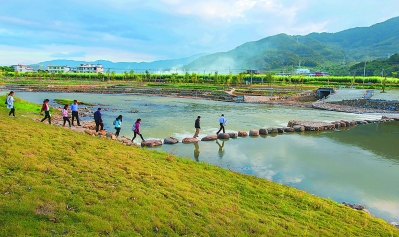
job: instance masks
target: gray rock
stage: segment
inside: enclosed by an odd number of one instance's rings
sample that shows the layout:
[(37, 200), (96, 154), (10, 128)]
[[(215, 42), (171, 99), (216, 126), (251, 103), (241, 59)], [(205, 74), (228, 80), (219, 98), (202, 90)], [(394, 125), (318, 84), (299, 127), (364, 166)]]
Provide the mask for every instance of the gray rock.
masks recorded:
[(169, 138), (165, 138), (163, 143), (166, 144), (175, 144), (179, 142), (179, 140), (175, 138), (171, 137), (167, 137)]
[(182, 143), (188, 144), (189, 143), (194, 143), (198, 142), (198, 139), (196, 138), (184, 138), (182, 141)]
[(162, 141), (160, 140), (148, 140), (146, 141), (141, 143), (141, 146), (144, 147), (151, 147), (160, 146), (162, 145)]
[(278, 129), (276, 128), (268, 128), (268, 134), (278, 133)]
[(291, 127), (286, 127), (285, 129), (284, 127), (284, 132), (295, 132), (295, 129)]
[(218, 139), (229, 139), (230, 138), (229, 133), (219, 133), (217, 136)]
[(305, 127), (300, 125), (294, 125), (293, 127), (296, 133), (297, 132), (304, 132), (305, 131)]
[(259, 136), (259, 130), (250, 130), (249, 132), (249, 136)]
[(244, 137), (248, 136), (248, 133), (244, 131), (238, 131), (238, 137)]
[(238, 134), (236, 133), (229, 133), (230, 138), (237, 138), (238, 136)]
[(218, 136), (216, 135), (208, 135), (210, 136), (206, 136), (201, 139), (201, 141), (212, 141), (217, 140)]
[(267, 135), (268, 134), (268, 130), (266, 129), (259, 129), (259, 134), (262, 135)]
[(278, 133), (284, 133), (284, 128), (277, 128)]

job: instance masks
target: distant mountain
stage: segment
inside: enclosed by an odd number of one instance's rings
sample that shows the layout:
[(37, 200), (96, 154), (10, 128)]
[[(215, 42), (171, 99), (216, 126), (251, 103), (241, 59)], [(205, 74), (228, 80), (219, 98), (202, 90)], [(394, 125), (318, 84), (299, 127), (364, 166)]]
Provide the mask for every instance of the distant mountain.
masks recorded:
[(230, 51), (217, 53), (204, 56), (197, 59), (185, 66), (186, 70), (205, 71), (211, 72), (214, 71), (225, 73), (232, 69), (234, 72), (243, 71), (249, 69), (254, 69), (262, 71), (277, 70), (292, 70), (293, 66), (317, 67), (322, 68), (328, 65), (334, 65), (368, 59), (368, 60), (385, 57), (395, 53), (399, 53), (399, 17), (397, 17), (369, 27), (360, 27), (346, 30), (336, 33), (314, 33), (304, 36), (291, 36), (284, 34), (280, 34), (272, 36), (256, 41), (243, 44)]
[(35, 64), (31, 66), (37, 69), (41, 68), (45, 70), (48, 65), (66, 66), (75, 67), (81, 64), (103, 64), (104, 70), (108, 70), (118, 72), (128, 71), (133, 70), (137, 72), (148, 70), (150, 71), (178, 69), (191, 62), (207, 54), (197, 54), (192, 56), (180, 59), (162, 60), (150, 62), (113, 62), (105, 60), (100, 60), (89, 62), (84, 61), (66, 60), (62, 59), (46, 61)]

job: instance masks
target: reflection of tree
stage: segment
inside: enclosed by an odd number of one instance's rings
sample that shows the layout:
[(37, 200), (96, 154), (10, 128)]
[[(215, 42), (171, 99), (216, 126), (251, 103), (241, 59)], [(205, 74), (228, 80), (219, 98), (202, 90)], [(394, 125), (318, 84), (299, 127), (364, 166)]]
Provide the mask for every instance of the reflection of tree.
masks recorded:
[(224, 146), (224, 141), (222, 141), (222, 145), (221, 146), (219, 142), (217, 139), (216, 143), (219, 147), (218, 154), (220, 159), (224, 157), (223, 156), (225, 152), (223, 148)]
[(194, 143), (195, 148), (194, 153), (194, 157), (196, 161), (199, 161), (199, 154), (200, 154), (198, 142)]

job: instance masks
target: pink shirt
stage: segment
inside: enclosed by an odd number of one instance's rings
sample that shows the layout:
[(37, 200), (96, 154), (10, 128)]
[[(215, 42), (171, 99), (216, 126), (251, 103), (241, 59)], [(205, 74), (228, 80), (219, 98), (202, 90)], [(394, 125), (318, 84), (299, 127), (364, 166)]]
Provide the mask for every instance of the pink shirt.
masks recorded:
[(64, 109), (63, 108), (62, 113), (63, 117), (68, 117), (68, 110)]

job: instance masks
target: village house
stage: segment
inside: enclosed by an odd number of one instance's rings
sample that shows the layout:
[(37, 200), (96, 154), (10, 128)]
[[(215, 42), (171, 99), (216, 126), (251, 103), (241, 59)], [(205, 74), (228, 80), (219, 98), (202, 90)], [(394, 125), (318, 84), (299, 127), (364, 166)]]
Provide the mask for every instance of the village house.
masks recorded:
[(104, 69), (102, 65), (100, 64), (95, 65), (89, 64), (79, 64), (81, 65), (76, 67), (76, 72), (81, 73), (104, 73)]
[(13, 67), (15, 71), (22, 72), (35, 72), (35, 70), (31, 67), (29, 65), (25, 65), (19, 64), (17, 65), (12, 65), (12, 67)]

